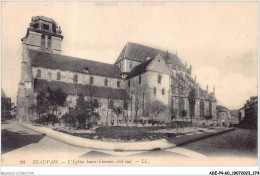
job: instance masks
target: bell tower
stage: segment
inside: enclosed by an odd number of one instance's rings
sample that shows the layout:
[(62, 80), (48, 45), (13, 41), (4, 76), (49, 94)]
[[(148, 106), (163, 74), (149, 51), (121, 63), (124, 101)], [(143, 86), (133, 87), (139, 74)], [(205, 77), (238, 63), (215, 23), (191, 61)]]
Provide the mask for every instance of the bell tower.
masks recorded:
[(52, 18), (48, 18), (43, 16), (35, 16), (37, 17), (32, 17), (30, 25), (27, 29), (27, 32), (25, 37), (21, 39), (23, 44), (26, 44), (28, 47), (28, 49), (32, 49), (41, 50), (58, 54), (61, 54), (61, 42), (63, 38), (61, 34), (62, 32), (60, 27)]
[(45, 52), (49, 52), (57, 54), (61, 54), (61, 42), (63, 38), (61, 29), (53, 19), (41, 16), (35, 16), (37, 17), (32, 17), (30, 25), (27, 29), (27, 32), (25, 37), (21, 39), (23, 48), (22, 51), (21, 74), (21, 78), (18, 86), (17, 103), (17, 118), (21, 121), (25, 121), (30, 122), (32, 115), (31, 108), (33, 107), (35, 98), (34, 91), (34, 81), (32, 71), (31, 60), (29, 52), (30, 49), (35, 50), (40, 50)]

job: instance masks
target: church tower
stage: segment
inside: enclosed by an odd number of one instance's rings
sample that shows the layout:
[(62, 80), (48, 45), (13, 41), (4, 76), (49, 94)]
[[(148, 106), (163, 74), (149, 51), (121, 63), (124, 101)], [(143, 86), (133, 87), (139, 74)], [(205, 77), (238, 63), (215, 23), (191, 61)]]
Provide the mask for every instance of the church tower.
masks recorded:
[(30, 25), (27, 29), (27, 33), (25, 37), (21, 39), (23, 43), (27, 45), (29, 49), (34, 49), (41, 50), (58, 54), (61, 54), (61, 42), (63, 38), (61, 29), (53, 19), (42, 16), (35, 16), (37, 17), (32, 17)]
[(41, 16), (35, 16), (37, 17), (32, 17), (30, 25), (27, 29), (27, 32), (25, 37), (21, 39), (23, 48), (22, 54), (21, 71), (21, 77), (18, 88), (17, 103), (18, 113), (17, 118), (21, 121), (30, 121), (32, 115), (30, 111), (31, 108), (34, 103), (34, 82), (32, 73), (31, 60), (29, 54), (29, 49), (38, 50), (59, 54), (61, 54), (61, 42), (63, 38), (61, 29), (53, 19)]

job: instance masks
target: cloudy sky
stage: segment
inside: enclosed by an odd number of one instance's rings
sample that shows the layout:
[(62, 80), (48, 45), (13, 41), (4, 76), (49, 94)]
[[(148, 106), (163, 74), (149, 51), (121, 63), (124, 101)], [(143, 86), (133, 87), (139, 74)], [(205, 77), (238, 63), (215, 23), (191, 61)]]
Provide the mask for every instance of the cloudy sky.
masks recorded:
[(207, 83), (211, 92), (215, 84), (218, 103), (232, 109), (241, 107), (250, 96), (257, 95), (257, 24), (257, 2), (122, 2), (108, 2), (106, 3), (93, 2), (2, 2), (2, 65), (1, 69), (2, 73), (2, 87), (6, 94), (12, 98), (15, 102), (18, 88), (18, 83), (20, 79), (22, 50), (20, 39), (24, 37), (32, 16), (42, 15), (52, 18), (61, 26), (64, 37), (62, 44), (62, 54), (109, 63), (114, 63), (114, 62), (127, 41), (146, 45), (174, 53), (176, 52), (183, 62), (187, 62), (188, 66), (192, 64), (193, 71), (192, 76), (197, 75), (197, 79), (202, 88), (206, 88)]

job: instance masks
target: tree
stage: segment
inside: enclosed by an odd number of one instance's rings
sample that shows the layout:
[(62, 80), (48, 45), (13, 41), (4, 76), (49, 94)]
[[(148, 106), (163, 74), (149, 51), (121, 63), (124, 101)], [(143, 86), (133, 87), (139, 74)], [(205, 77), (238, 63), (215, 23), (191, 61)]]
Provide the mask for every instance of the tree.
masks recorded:
[(91, 127), (93, 123), (95, 123), (98, 118), (99, 120), (99, 114), (94, 111), (99, 108), (99, 104), (97, 100), (92, 97), (89, 97), (86, 101), (84, 95), (81, 93), (80, 93), (76, 101), (76, 106), (74, 112), (78, 121), (78, 128), (85, 128), (86, 122), (88, 122), (88, 126)]
[(36, 97), (37, 103), (35, 106), (31, 106), (36, 110), (38, 114), (42, 114), (44, 113), (51, 112), (51, 114), (54, 114), (54, 112), (57, 112), (58, 107), (61, 107), (66, 105), (66, 102), (67, 94), (63, 92), (61, 88), (59, 88), (53, 91), (51, 88), (48, 88), (44, 91), (40, 91)]
[(172, 121), (174, 117), (175, 118), (176, 118), (178, 113), (178, 110), (174, 108), (173, 110), (172, 108), (171, 119)]
[(48, 98), (49, 108), (51, 111), (53, 115), (55, 111), (56, 113), (59, 106), (60, 107), (67, 105), (66, 104), (66, 102), (67, 94), (63, 92), (61, 88), (55, 89), (57, 90), (53, 90), (49, 88), (47, 90)]
[(212, 119), (214, 117), (212, 115), (208, 115), (205, 117), (207, 121), (207, 125), (208, 124), (208, 120)]
[(113, 111), (116, 115), (117, 117), (117, 127), (118, 125), (119, 117), (122, 113), (123, 109), (122, 107), (115, 107), (114, 106)]
[[(126, 124), (128, 125), (128, 106), (129, 96), (127, 92), (128, 91), (122, 90), (120, 90), (120, 94), (123, 101), (123, 106), (122, 110), (123, 118)], [(126, 110), (126, 114), (125, 116), (125, 112)]]
[(145, 94), (146, 88), (145, 86), (140, 86), (138, 83), (137, 85), (133, 85), (133, 89), (132, 90), (134, 98), (134, 106), (135, 116), (135, 120), (137, 120), (137, 116), (140, 105), (140, 103), (142, 99), (144, 92)]
[(32, 112), (36, 112), (39, 116), (44, 113), (49, 113), (53, 114), (48, 116), (52, 119), (51, 120), (52, 124), (54, 125), (54, 120), (55, 120), (54, 116), (54, 112), (58, 113), (57, 112), (58, 108), (66, 105), (66, 102), (67, 94), (63, 92), (61, 88), (59, 88), (55, 90), (52, 90), (50, 87), (43, 91), (38, 92), (38, 94), (36, 98), (37, 102), (37, 103), (32, 105), (30, 108), (30, 109)]
[(157, 100), (156, 100), (152, 102), (151, 105), (151, 112), (153, 115), (155, 119), (156, 119), (159, 114), (167, 109), (167, 106), (162, 103), (161, 101)]

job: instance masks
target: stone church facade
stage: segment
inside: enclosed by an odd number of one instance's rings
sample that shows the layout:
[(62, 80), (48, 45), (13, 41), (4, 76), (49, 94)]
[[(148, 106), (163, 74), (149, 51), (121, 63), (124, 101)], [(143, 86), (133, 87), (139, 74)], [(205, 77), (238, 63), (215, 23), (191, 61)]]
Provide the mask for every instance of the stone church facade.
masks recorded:
[[(158, 116), (158, 120), (171, 120), (175, 110), (175, 118), (181, 117), (183, 110), (187, 112), (186, 117), (204, 118), (208, 115), (216, 116), (216, 100), (214, 91), (203, 90), (191, 76), (192, 68), (184, 65), (176, 54), (142, 45), (128, 42), (122, 50), (114, 64), (109, 64), (83, 59), (61, 55), (61, 43), (63, 38), (61, 29), (53, 19), (41, 16), (32, 17), (30, 25), (27, 29), (26, 35), (22, 40), (23, 51), (22, 56), (22, 64), (21, 78), (18, 89), (17, 102), (18, 113), (17, 118), (21, 121), (29, 121), (33, 118), (33, 114), (30, 110), (31, 106), (36, 103), (37, 92), (45, 90), (49, 87), (53, 89), (61, 88), (68, 96), (67, 101), (72, 103), (70, 106), (75, 106), (77, 95), (81, 92), (85, 97), (93, 96), (99, 101), (100, 105), (99, 112), (101, 116), (101, 121), (105, 122), (108, 114), (112, 115), (111, 105), (117, 107), (123, 107), (126, 100), (129, 103), (125, 113), (133, 120), (136, 112), (136, 107), (138, 107), (137, 118), (146, 117), (151, 117), (151, 103), (157, 99), (167, 106), (167, 109)], [(195, 91), (194, 104), (194, 108), (190, 108), (189, 98), (191, 89)], [(64, 114), (64, 110), (60, 110), (60, 115)]]

